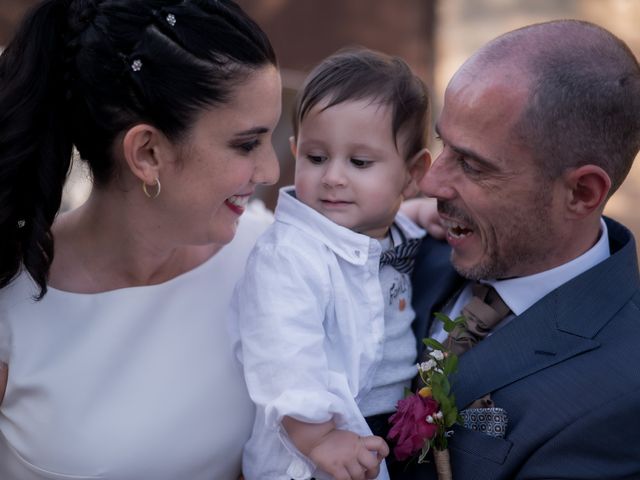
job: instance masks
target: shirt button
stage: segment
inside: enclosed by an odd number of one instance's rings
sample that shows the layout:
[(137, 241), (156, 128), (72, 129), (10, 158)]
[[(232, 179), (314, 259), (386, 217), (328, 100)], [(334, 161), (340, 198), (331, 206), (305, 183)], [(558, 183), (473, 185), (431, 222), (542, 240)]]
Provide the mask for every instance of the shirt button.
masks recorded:
[(360, 250), (355, 250), (354, 252), (355, 256), (359, 258), (361, 253)]
[(296, 479), (302, 479), (305, 475), (306, 468), (299, 459), (294, 459), (294, 461), (289, 467), (287, 473)]

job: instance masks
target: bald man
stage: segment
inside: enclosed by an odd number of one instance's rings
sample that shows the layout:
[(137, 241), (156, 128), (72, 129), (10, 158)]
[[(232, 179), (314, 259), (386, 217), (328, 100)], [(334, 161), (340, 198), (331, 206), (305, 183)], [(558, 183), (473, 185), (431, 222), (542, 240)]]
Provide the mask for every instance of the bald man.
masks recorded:
[[(452, 384), (459, 409), (482, 415), (466, 415), (465, 425), (456, 426), (449, 445), (454, 479), (640, 479), (640, 284), (634, 237), (625, 227), (602, 215), (605, 204), (625, 178), (640, 147), (640, 66), (625, 43), (597, 25), (576, 21), (554, 21), (512, 31), (486, 44), (459, 69), (447, 87), (443, 109), (435, 127), (444, 147), (420, 186), (426, 195), (437, 198), (439, 215), (447, 230), (447, 244), (424, 239), (414, 273), (415, 335), (449, 341), (440, 323), (431, 321), (435, 310), (457, 317), (473, 297), (475, 282), (492, 287), (509, 311), (484, 337), (475, 338), (473, 346), (460, 355), (459, 370)], [(435, 479), (433, 464), (415, 464), (395, 469), (394, 479)], [(506, 430), (489, 422), (497, 411), (507, 419)]]

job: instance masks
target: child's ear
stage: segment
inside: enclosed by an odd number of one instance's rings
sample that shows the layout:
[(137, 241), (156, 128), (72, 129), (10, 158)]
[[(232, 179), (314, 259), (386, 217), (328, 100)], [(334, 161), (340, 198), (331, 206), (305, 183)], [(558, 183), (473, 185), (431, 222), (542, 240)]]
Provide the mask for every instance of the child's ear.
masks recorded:
[(418, 184), (422, 179), (428, 170), (431, 164), (431, 156), (428, 149), (425, 148), (421, 150), (410, 159), (407, 164), (407, 183), (403, 191), (403, 197), (407, 199), (415, 197), (420, 191)]
[(175, 149), (163, 133), (154, 127), (147, 124), (137, 124), (128, 130), (125, 135), (122, 142), (123, 152), (124, 158), (132, 173), (139, 179), (146, 184), (153, 185), (156, 179), (159, 179), (160, 172), (175, 154)]
[(289, 139), (290, 149), (294, 159), (297, 157), (297, 145), (296, 140), (294, 136), (290, 136)]

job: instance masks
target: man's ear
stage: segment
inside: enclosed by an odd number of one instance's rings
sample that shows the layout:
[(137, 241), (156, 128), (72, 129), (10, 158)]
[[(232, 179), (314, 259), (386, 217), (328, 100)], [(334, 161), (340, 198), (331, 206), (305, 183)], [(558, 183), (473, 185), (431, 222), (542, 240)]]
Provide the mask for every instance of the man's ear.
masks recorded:
[(428, 149), (425, 148), (421, 150), (410, 159), (407, 164), (407, 183), (403, 191), (403, 198), (408, 199), (415, 197), (420, 192), (419, 185), (420, 182), (428, 170), (431, 164), (431, 156)]
[(572, 169), (564, 174), (564, 178), (567, 189), (567, 213), (570, 218), (583, 218), (596, 211), (601, 213), (608, 196), (611, 186), (611, 180), (608, 174), (601, 168), (595, 165), (589, 164)]
[(297, 144), (296, 139), (294, 136), (290, 136), (289, 139), (289, 143), (291, 152), (295, 160), (296, 157), (297, 159)]
[(169, 160), (169, 154), (174, 152), (172, 145), (163, 133), (156, 128), (147, 124), (137, 124), (127, 131), (122, 142), (124, 158), (132, 173), (143, 182), (149, 185), (153, 185), (156, 179), (159, 179), (160, 171)]

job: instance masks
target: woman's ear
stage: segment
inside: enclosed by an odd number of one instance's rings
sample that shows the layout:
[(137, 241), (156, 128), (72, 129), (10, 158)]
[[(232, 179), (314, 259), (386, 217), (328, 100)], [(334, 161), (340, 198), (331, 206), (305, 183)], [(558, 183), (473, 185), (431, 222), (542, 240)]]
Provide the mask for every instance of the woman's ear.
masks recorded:
[(289, 139), (290, 149), (294, 159), (297, 157), (297, 146), (296, 139), (294, 136), (290, 136)]
[(123, 152), (124, 158), (132, 173), (145, 184), (152, 185), (160, 176), (160, 172), (165, 165), (170, 159), (169, 154), (174, 152), (173, 146), (162, 132), (156, 128), (147, 124), (137, 124), (128, 130), (125, 135), (123, 141)]
[(583, 218), (594, 212), (601, 214), (607, 199), (611, 186), (611, 181), (609, 175), (601, 168), (595, 165), (585, 165), (569, 170), (564, 176), (565, 184), (567, 187), (567, 199), (566, 204), (569, 218)]
[(407, 199), (415, 197), (420, 191), (418, 184), (422, 179), (428, 170), (431, 164), (431, 156), (428, 149), (425, 148), (421, 150), (410, 159), (407, 164), (407, 183), (403, 191), (403, 197)]

